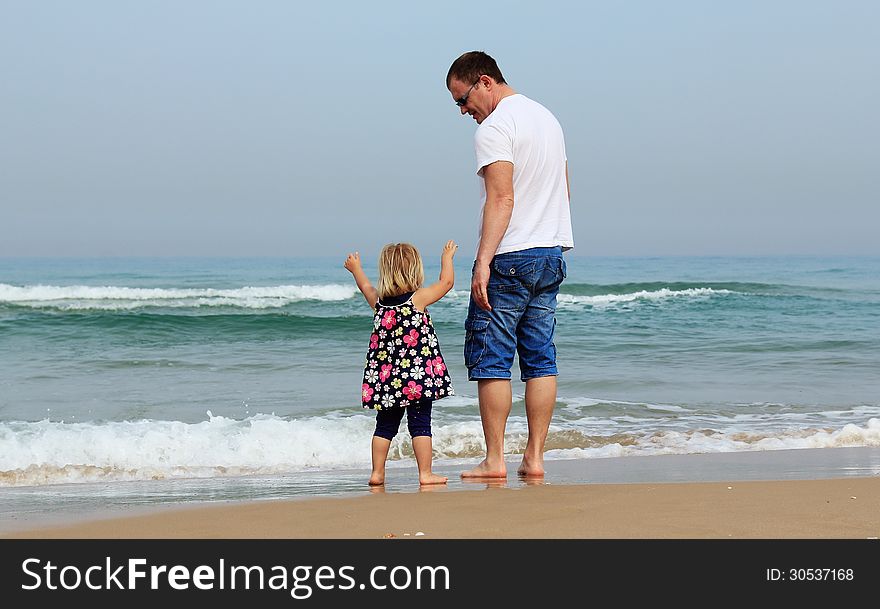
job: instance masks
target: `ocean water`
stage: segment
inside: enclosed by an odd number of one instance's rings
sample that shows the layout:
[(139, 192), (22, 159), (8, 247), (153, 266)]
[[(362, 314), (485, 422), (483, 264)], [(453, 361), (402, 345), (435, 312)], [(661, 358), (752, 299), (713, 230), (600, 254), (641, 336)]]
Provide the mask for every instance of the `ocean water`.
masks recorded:
[[(374, 413), (360, 407), (360, 381), (372, 314), (339, 258), (0, 259), (0, 494), (13, 506), (95, 500), (138, 503), (344, 493), (362, 487), (368, 473)], [(547, 444), (547, 460), (842, 447), (880, 447), (880, 258), (807, 257), (755, 258), (612, 258), (568, 256), (568, 276), (558, 298), (557, 347), (560, 367), (558, 402)], [(470, 264), (458, 258), (455, 289), (430, 309), (457, 394), (434, 404), (434, 458), (438, 468), (468, 468), (482, 457), (484, 447), (474, 383), (468, 383), (462, 357)], [(523, 387), (514, 368), (514, 406), (507, 427), (506, 449), (514, 461), (526, 442)], [(391, 448), (390, 468), (415, 465), (404, 425)], [(439, 273), (439, 259), (425, 258), (428, 280)], [(365, 270), (375, 280), (375, 260), (366, 259)]]

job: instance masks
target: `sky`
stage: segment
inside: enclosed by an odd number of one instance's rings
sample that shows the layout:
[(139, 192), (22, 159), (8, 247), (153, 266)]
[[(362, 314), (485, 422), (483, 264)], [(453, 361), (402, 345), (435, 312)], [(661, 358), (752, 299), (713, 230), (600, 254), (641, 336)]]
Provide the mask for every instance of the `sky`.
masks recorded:
[(0, 256), (344, 256), (351, 250), (374, 256), (386, 242), (410, 241), (429, 253), (454, 238), (464, 256), (474, 256), (480, 202), (473, 147), (474, 121), (460, 115), (444, 85), (449, 64), (464, 51), (483, 50), (495, 58), (511, 87), (548, 107), (563, 125), (570, 168), (575, 254), (587, 256), (740, 255), (880, 255), (880, 2), (849, 0), (518, 2), (326, 2), (189, 0), (118, 1), (0, 0)]

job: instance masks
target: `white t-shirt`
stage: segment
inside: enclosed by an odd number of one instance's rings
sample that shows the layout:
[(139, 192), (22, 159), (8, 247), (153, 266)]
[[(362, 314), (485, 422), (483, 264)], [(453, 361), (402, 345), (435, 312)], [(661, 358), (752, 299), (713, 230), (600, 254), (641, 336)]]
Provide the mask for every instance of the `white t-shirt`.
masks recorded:
[[(566, 175), (566, 157), (563, 133), (559, 122), (547, 108), (521, 94), (515, 94), (502, 99), (491, 114), (479, 125), (475, 133), (475, 146), (478, 176), (483, 177), (483, 168), (496, 161), (510, 161), (513, 165), (514, 205), (509, 225), (495, 253), (499, 254), (535, 247), (547, 247), (562, 246), (564, 251), (574, 247)], [(482, 202), (480, 216), (480, 227), (486, 199), (485, 181), (481, 179)]]

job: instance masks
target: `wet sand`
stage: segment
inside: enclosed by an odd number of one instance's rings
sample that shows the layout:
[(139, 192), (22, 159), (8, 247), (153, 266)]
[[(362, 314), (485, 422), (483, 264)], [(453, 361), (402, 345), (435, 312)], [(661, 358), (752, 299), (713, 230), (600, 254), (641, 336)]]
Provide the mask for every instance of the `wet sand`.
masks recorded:
[[(523, 481), (511, 473), (508, 480), (465, 483), (452, 477), (448, 485), (420, 488), (416, 485), (366, 490), (358, 496), (163, 506), (123, 515), (94, 514), (51, 526), (22, 525), (0, 534), (5, 538), (187, 539), (370, 539), (391, 538), (476, 539), (499, 538), (522, 539), (820, 539), (863, 539), (880, 537), (880, 482), (876, 449), (765, 451), (755, 454), (674, 456), (550, 463), (545, 481)], [(408, 470), (398, 470), (393, 476), (411, 475)], [(615, 472), (619, 482), (604, 481)]]

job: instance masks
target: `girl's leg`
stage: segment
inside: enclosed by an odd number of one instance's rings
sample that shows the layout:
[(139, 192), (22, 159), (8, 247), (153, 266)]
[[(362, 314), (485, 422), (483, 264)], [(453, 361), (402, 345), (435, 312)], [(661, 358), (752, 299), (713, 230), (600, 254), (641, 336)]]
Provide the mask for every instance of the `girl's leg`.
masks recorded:
[(413, 447), (419, 471), (419, 483), (423, 485), (436, 484), (443, 484), (447, 482), (447, 477), (436, 474), (432, 472), (432, 440), (431, 436), (417, 436), (412, 438)]
[(376, 486), (384, 484), (385, 478), (385, 466), (391, 442), (396, 434), (403, 416), (403, 408), (390, 408), (392, 409), (377, 410), (376, 423), (376, 428), (372, 438), (371, 449), (372, 472), (369, 481), (370, 486)]
[(383, 485), (385, 480), (385, 465), (391, 442), (391, 440), (375, 435), (372, 438), (371, 448), (372, 464), (372, 470), (369, 482), (371, 486)]
[(424, 399), (407, 408), (407, 416), (408, 426), (412, 439), (413, 448), (419, 471), (419, 481), (421, 485), (442, 484), (447, 482), (447, 477), (432, 473), (432, 460), (433, 454), (431, 430), (431, 414), (432, 402)]

